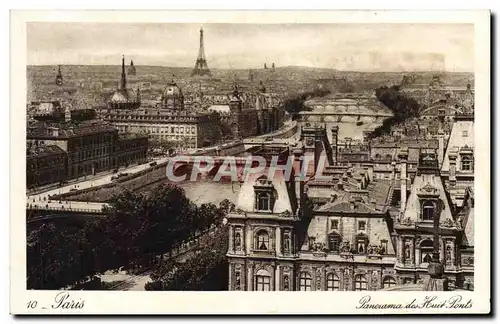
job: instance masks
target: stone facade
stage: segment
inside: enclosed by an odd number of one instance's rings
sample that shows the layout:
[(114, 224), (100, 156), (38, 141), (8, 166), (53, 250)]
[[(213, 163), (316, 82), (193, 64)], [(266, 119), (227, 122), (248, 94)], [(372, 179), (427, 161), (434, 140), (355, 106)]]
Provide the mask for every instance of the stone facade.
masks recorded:
[[(372, 160), (358, 165), (343, 165), (337, 162), (337, 143), (329, 143), (325, 128), (302, 128), (300, 145), (288, 151), (294, 154), (295, 167), (306, 171), (305, 178), (292, 178), (284, 185), (277, 179), (267, 180), (272, 192), (277, 192), (279, 197), (286, 197), (287, 204), (280, 204), (280, 209), (269, 208), (263, 211), (259, 199), (260, 187), (255, 180), (244, 180), (246, 193), (242, 193), (234, 211), (228, 215), (230, 245), (228, 253), (230, 271), (229, 290), (333, 290), (352, 291), (389, 289), (398, 285), (410, 286), (423, 283), (429, 277), (427, 268), (433, 251), (438, 250), (450, 288), (473, 289), (473, 197), (468, 196), (468, 206), (458, 213), (451, 205), (439, 173), (438, 149), (418, 147), (414, 152), (407, 148), (397, 150), (391, 149), (391, 178), (378, 179)], [(322, 170), (322, 179), (316, 178), (318, 156), (326, 156), (327, 163)], [(312, 159), (313, 167), (303, 168), (304, 155)], [(410, 157), (416, 168), (410, 169)], [(397, 201), (393, 200), (397, 189)], [(461, 240), (464, 235), (470, 239)]]

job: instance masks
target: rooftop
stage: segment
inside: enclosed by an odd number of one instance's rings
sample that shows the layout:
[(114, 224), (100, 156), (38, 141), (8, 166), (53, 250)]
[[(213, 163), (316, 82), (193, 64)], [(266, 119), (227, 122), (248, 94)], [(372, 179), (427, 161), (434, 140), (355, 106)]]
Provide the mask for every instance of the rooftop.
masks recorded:
[(75, 123), (71, 122), (67, 123), (37, 123), (32, 127), (27, 129), (27, 138), (30, 139), (68, 139), (67, 138), (83, 136), (108, 132), (116, 132), (117, 130), (110, 125), (99, 121), (85, 121), (87, 122)]
[(66, 152), (59, 147), (55, 145), (46, 145), (48, 146), (43, 146), (31, 147), (27, 149), (27, 158), (31, 158), (38, 157), (53, 155), (64, 154)]

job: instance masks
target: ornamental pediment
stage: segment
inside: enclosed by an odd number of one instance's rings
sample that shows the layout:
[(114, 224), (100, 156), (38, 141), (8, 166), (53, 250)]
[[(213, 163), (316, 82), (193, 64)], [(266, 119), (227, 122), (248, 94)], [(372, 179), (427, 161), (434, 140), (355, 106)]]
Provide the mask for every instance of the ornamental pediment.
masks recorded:
[(417, 195), (420, 196), (424, 196), (428, 197), (429, 196), (439, 196), (439, 189), (428, 182), (429, 183), (427, 183), (419, 189)]

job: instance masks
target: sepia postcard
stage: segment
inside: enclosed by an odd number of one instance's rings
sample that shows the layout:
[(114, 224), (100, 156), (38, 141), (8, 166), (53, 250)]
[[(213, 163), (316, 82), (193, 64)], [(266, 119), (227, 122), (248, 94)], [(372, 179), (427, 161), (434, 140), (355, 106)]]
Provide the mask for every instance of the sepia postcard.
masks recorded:
[(11, 117), (10, 312), (14, 314), (488, 314), (491, 310), (490, 226), (490, 12), (481, 11), (11, 11)]

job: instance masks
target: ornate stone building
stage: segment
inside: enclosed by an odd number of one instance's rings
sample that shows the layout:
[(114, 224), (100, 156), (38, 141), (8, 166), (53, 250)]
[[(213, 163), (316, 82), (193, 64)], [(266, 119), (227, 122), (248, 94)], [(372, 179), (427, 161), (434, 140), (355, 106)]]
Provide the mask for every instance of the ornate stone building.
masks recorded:
[[(395, 225), (397, 252), (398, 259), (394, 269), (398, 271), (401, 283), (408, 282), (412, 284), (427, 277), (427, 267), (432, 258), (435, 247), (439, 248), (440, 260), (444, 263), (445, 274), (453, 288), (459, 280), (460, 286), (463, 279), (459, 254), (460, 239), (463, 233), (463, 225), (452, 208), (439, 173), (436, 150), (421, 150), (417, 174), (412, 184), (410, 193), (407, 200), (401, 196), (401, 214), (396, 220)], [(407, 151), (400, 151), (402, 167), (404, 173)], [(434, 242), (434, 234), (438, 234), (439, 242)], [(402, 187), (401, 192), (405, 191)]]
[[(115, 167), (145, 162), (148, 145), (148, 137), (121, 134), (111, 125), (94, 120), (94, 121), (56, 123), (40, 122), (29, 126), (27, 130), (27, 144), (28, 148), (27, 157), (28, 161), (33, 161), (34, 156), (29, 152), (46, 152), (52, 147), (50, 155), (60, 169), (64, 171), (64, 179), (72, 179), (95, 174), (99, 172), (113, 170)], [(63, 167), (58, 154), (53, 155), (61, 150), (65, 155)], [(62, 176), (58, 175), (49, 178), (55, 182), (60, 181)], [(40, 158), (34, 165), (41, 165)]]
[(26, 182), (27, 188), (42, 186), (48, 184), (62, 182), (66, 180), (66, 152), (57, 146), (55, 145), (49, 145), (45, 146), (36, 147), (32, 146), (27, 148), (26, 163)]
[[(412, 178), (408, 169), (409, 149), (403, 148), (396, 153), (391, 164), (400, 176), (386, 179), (374, 178), (374, 164), (369, 162), (356, 166), (338, 164), (337, 141), (329, 143), (326, 128), (302, 127), (301, 140), (297, 147), (291, 148), (283, 155), (292, 157), (292, 177), (287, 177), (285, 171), (268, 178), (266, 171), (243, 181), (235, 209), (227, 215), (230, 239), (228, 254), (230, 271), (229, 290), (370, 290), (389, 289), (397, 285), (413, 285), (426, 279), (428, 275), (427, 267), (432, 253), (439, 242), (440, 260), (445, 264), (445, 275), (449, 280), (452, 289), (457, 288), (473, 289), (473, 195), (468, 194), (466, 207), (458, 211), (451, 205), (439, 171), (437, 149), (418, 148), (416, 169)], [(337, 138), (338, 128), (334, 126), (330, 131), (332, 138)], [(294, 177), (299, 171), (304, 177)], [(433, 242), (437, 234), (438, 242)]]
[(261, 82), (259, 89), (255, 91), (242, 92), (236, 84), (232, 93), (228, 96), (212, 96), (214, 104), (210, 105), (206, 110), (218, 113), (221, 119), (222, 128), (226, 137), (238, 138), (254, 136), (269, 133), (278, 130), (282, 125), (285, 118), (285, 112), (281, 101), (276, 94), (268, 93)]
[(446, 150), (440, 172), (446, 188), (450, 194), (452, 204), (457, 207), (461, 207), (465, 198), (466, 189), (474, 186), (474, 119), (473, 115), (457, 115), (446, 147)]
[(199, 112), (190, 110), (184, 103), (184, 94), (178, 85), (173, 80), (168, 83), (154, 108), (120, 109), (104, 109), (100, 111), (101, 118), (105, 121), (110, 123), (117, 128), (120, 133), (130, 133), (147, 135), (150, 139), (162, 142), (171, 142), (176, 143), (176, 150), (181, 151), (189, 149), (194, 149), (213, 144), (220, 138), (220, 120), (218, 116), (210, 112)]

